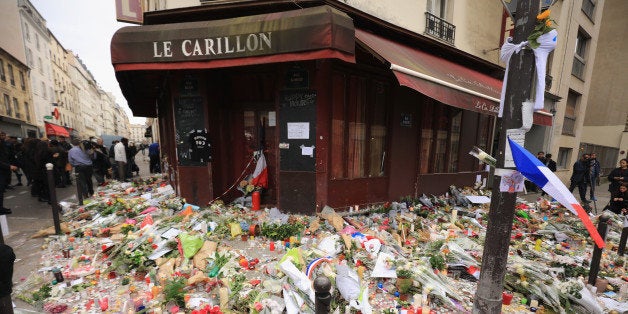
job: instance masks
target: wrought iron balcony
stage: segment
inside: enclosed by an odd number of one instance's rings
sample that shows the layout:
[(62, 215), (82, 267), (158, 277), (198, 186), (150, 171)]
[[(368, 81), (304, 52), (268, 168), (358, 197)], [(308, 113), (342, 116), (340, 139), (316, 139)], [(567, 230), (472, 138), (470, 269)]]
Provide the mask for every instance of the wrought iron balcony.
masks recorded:
[(453, 45), (455, 37), (455, 26), (436, 16), (426, 11), (426, 34), (430, 35)]

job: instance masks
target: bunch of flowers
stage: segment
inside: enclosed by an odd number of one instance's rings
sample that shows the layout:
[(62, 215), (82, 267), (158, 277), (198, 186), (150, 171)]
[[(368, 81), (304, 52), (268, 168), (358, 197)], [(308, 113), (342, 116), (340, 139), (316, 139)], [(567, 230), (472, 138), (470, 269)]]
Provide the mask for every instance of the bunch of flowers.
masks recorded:
[(532, 33), (528, 37), (528, 44), (534, 49), (539, 48), (540, 44), (537, 40), (540, 36), (549, 32), (554, 29), (553, 25), (556, 24), (554, 20), (550, 19), (551, 10), (548, 9), (537, 15), (537, 24), (534, 29)]

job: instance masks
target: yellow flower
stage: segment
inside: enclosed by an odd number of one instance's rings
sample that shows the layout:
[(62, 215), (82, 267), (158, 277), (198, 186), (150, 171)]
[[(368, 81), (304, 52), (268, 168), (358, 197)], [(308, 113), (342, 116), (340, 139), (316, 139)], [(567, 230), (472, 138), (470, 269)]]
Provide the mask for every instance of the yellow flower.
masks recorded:
[(552, 21), (551, 20), (547, 20), (545, 23), (545, 24), (547, 27), (551, 27), (552, 25)]
[(549, 18), (550, 14), (550, 11), (552, 10), (547, 10), (543, 12), (538, 15), (537, 16), (537, 20), (543, 20)]

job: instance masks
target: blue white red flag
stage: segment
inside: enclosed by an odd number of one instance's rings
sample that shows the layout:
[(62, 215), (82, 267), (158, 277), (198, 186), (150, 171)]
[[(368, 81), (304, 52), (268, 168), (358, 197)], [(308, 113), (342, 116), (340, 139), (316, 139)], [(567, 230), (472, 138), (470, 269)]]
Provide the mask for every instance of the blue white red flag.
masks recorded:
[(596, 244), (600, 249), (605, 247), (604, 241), (591, 221), (588, 214), (558, 177), (536, 157), (524, 148), (512, 140), (508, 139), (509, 143), (517, 170), (525, 176), (529, 180), (538, 186), (544, 191), (568, 209), (575, 215), (579, 217), (590, 234)]

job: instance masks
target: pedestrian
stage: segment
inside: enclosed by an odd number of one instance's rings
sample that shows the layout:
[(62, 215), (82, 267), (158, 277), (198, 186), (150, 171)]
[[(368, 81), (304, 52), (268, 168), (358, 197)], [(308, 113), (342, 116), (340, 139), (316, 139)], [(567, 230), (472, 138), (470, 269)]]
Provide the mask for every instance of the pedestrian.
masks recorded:
[[(8, 159), (10, 163), (15, 165), (14, 157), (15, 155), (13, 148), (13, 145), (9, 138), (7, 138), (7, 134), (5, 132), (1, 131), (0, 132), (0, 144), (5, 150), (8, 155)], [(11, 181), (13, 170), (9, 174), (9, 175), (4, 177), (5, 183), (4, 181), (5, 188), (10, 190), (14, 188), (11, 185)]]
[(66, 188), (65, 181), (65, 173), (66, 165), (68, 162), (68, 153), (62, 148), (57, 140), (51, 140), (49, 145), (52, 153), (53, 161), (53, 173), (55, 185), (58, 188)]
[[(557, 168), (557, 164), (556, 163), (552, 158), (552, 154), (546, 154), (544, 163), (545, 165), (550, 171), (555, 172), (556, 172)], [(546, 195), (547, 194), (544, 190), (541, 195), (542, 196)]]
[[(67, 154), (72, 147), (72, 145), (68, 142), (67, 141), (65, 136), (61, 135), (57, 137), (59, 141), (59, 146), (64, 149)], [(71, 168), (69, 163), (66, 163), (65, 169), (63, 173), (64, 173), (64, 185), (72, 185), (71, 176), (70, 177)]]
[(35, 156), (34, 158), (36, 148), (38, 143), (41, 139), (34, 138), (30, 138), (25, 141), (23, 149), (23, 155), (22, 168), (27, 178), (27, 186), (31, 186), (31, 196), (36, 196), (32, 187), (35, 168)]
[(93, 170), (93, 161), (92, 161), (94, 154), (91, 142), (87, 141), (82, 142), (76, 138), (71, 141), (73, 146), (68, 153), (68, 158), (69, 162), (73, 167), (77, 176), (77, 185), (80, 184), (84, 198), (90, 198), (94, 193), (92, 180)]
[(33, 181), (31, 188), (31, 194), (37, 196), (40, 202), (49, 202), (49, 187), (48, 185), (46, 165), (48, 163), (52, 163), (53, 161), (52, 153), (49, 147), (49, 139), (43, 136), (37, 143), (35, 147), (34, 154)]
[(624, 158), (619, 161), (619, 167), (611, 171), (608, 176), (609, 183), (609, 190), (611, 193), (611, 195), (619, 190), (619, 186), (623, 183), (628, 182), (628, 159)]
[(155, 142), (148, 147), (149, 159), (149, 170), (151, 174), (154, 173), (159, 173), (161, 172), (160, 165), (160, 152), (159, 143)]
[[(7, 180), (6, 178), (11, 176), (12, 171), (16, 171), (17, 167), (14, 163), (14, 159), (11, 154), (13, 154), (6, 145), (0, 143), (0, 215), (4, 215), (12, 213), (11, 209), (4, 207), (4, 193), (6, 186)], [(2, 139), (2, 133), (6, 137), (5, 133), (0, 131), (0, 139)]]
[(611, 195), (611, 199), (609, 203), (609, 209), (616, 214), (621, 214), (626, 215), (628, 212), (628, 183), (621, 183), (617, 191)]
[(93, 161), (94, 175), (98, 184), (102, 186), (106, 185), (106, 179), (105, 181), (106, 176), (111, 168), (108, 156), (107, 155), (107, 149), (102, 145), (103, 141), (99, 137), (94, 144), (94, 149), (95, 157)]
[(582, 203), (587, 204), (591, 202), (586, 199), (586, 188), (588, 183), (589, 177), (589, 165), (588, 161), (591, 155), (585, 153), (581, 157), (581, 159), (575, 162), (573, 166), (573, 170), (570, 182), (569, 192), (573, 193), (574, 188), (578, 187), (580, 198)]
[(111, 178), (114, 179), (118, 179), (118, 168), (117, 163), (115, 159), (115, 153), (114, 149), (115, 145), (120, 141), (117, 140), (113, 140), (111, 146), (110, 146), (108, 155), (112, 170), (111, 174)]
[(597, 159), (597, 154), (591, 152), (589, 162), (589, 173), (590, 181), (589, 179), (590, 197), (590, 201), (597, 201), (597, 198), (595, 196), (595, 190), (598, 183), (601, 170), (600, 162)]
[(130, 141), (126, 150), (127, 154), (127, 177), (134, 177), (133, 172), (135, 172), (139, 177), (139, 168), (135, 162), (135, 156), (138, 152), (137, 147), (136, 147), (134, 142)]
[(118, 169), (118, 180), (121, 181), (126, 182), (127, 162), (127, 157), (126, 148), (128, 145), (128, 139), (122, 138), (114, 147), (114, 151), (115, 159)]

